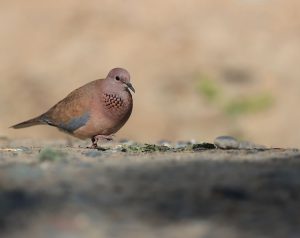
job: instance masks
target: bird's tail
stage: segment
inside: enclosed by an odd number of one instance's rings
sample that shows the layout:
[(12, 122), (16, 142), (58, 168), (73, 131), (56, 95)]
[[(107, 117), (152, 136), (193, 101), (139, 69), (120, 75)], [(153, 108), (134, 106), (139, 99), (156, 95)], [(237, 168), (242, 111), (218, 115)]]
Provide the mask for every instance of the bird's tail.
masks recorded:
[(41, 116), (39, 116), (34, 118), (33, 118), (23, 122), (19, 123), (15, 125), (11, 126), (11, 128), (18, 129), (32, 126), (45, 124), (46, 123), (42, 120)]

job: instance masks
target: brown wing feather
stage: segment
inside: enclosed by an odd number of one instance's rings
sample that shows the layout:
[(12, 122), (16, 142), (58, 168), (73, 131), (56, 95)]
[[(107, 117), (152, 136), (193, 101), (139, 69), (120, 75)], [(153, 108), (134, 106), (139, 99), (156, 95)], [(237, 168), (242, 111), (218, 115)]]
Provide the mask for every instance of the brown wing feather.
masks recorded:
[(68, 123), (71, 120), (77, 117), (79, 117), (88, 112), (95, 91), (95, 87), (96, 81), (93, 81), (73, 91), (65, 98), (60, 101), (46, 112), (42, 117), (48, 124), (59, 127), (59, 125)]

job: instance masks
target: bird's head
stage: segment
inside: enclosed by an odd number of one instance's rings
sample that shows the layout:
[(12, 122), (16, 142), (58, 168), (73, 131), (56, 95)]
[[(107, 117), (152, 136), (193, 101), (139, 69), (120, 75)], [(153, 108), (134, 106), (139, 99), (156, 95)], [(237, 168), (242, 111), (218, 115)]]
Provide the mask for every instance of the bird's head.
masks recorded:
[(126, 89), (129, 89), (134, 92), (136, 91), (130, 82), (130, 75), (128, 71), (122, 68), (115, 68), (111, 70), (110, 71), (105, 79), (109, 80), (115, 87), (122, 87)]

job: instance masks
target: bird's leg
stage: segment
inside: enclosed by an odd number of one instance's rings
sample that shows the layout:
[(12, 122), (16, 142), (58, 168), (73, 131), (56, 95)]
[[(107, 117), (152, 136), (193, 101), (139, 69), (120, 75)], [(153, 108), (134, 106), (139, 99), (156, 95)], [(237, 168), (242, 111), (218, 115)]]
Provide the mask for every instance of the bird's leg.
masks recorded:
[(99, 148), (97, 144), (99, 140), (100, 141), (106, 141), (104, 142), (111, 141), (113, 140), (113, 138), (114, 134), (110, 135), (98, 135), (94, 136), (91, 138), (92, 144), (93, 145), (89, 148), (97, 149)]
[(98, 145), (97, 147), (97, 140), (93, 137), (91, 138), (92, 144), (93, 145), (87, 148), (97, 149)]

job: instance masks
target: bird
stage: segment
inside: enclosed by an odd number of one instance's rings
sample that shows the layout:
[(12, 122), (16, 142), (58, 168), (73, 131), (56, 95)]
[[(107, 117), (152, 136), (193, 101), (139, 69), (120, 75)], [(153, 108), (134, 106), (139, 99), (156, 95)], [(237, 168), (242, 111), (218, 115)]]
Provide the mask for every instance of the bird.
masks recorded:
[(17, 129), (38, 125), (49, 125), (57, 128), (61, 131), (71, 135), (80, 139), (85, 139), (90, 138), (92, 142), (91, 148), (98, 148), (97, 142), (103, 139), (108, 140), (112, 140), (112, 136), (120, 129), (122, 128), (129, 118), (132, 112), (133, 106), (133, 100), (131, 92), (135, 93), (135, 90), (130, 81), (130, 74), (126, 69), (120, 68), (113, 68), (104, 79), (98, 79), (90, 82), (78, 88), (73, 91), (43, 114), (33, 118), (11, 126), (12, 128)]

